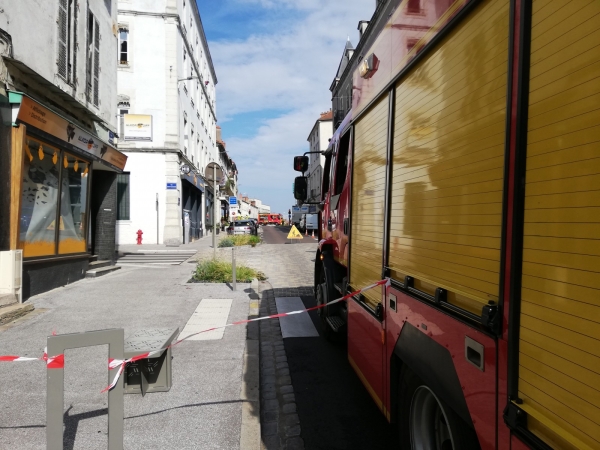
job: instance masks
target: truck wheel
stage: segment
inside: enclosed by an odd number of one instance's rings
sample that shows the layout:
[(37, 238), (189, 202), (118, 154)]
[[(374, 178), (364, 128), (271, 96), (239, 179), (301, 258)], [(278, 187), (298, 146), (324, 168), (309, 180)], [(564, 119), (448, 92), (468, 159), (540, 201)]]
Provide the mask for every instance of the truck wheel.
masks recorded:
[(399, 393), (399, 418), (400, 448), (415, 450), (473, 450), (480, 449), (474, 430), (470, 427), (418, 377), (409, 370), (405, 370), (401, 382)]
[[(335, 288), (333, 288), (333, 269), (330, 264), (326, 264), (327, 256), (323, 262), (322, 260), (321, 271), (318, 280), (319, 280), (316, 291), (316, 298), (317, 304), (325, 304), (334, 299), (335, 292)], [(330, 308), (326, 307), (318, 310), (321, 321), (323, 333), (324, 337), (328, 340), (332, 340), (334, 332), (326, 320)]]

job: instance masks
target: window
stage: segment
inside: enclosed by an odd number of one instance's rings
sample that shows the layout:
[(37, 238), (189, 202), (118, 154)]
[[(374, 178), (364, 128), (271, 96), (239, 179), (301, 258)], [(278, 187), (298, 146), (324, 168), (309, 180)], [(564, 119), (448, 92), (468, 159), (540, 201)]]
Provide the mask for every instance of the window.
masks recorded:
[(75, 65), (76, 60), (75, 55), (77, 44), (77, 35), (76, 31), (77, 21), (77, 8), (75, 4), (75, 0), (59, 0), (59, 9), (57, 22), (58, 28), (58, 48), (57, 67), (59, 76), (65, 80), (68, 84), (74, 84), (76, 68)]
[(88, 102), (92, 102), (95, 106), (99, 106), (99, 84), (100, 62), (100, 38), (99, 25), (98, 21), (91, 12), (88, 15), (87, 38), (87, 59), (86, 82), (86, 94)]
[(129, 109), (119, 109), (119, 115), (118, 113), (119, 119), (119, 132), (120, 140), (123, 141), (125, 140), (125, 131), (124, 120), (124, 116), (129, 113)]
[(81, 253), (86, 251), (87, 205), (89, 163), (60, 149), (28, 136), (24, 159), (23, 183), (20, 218), (19, 248), (23, 249), (24, 257), (45, 256), (58, 254)]
[(187, 53), (185, 49), (183, 51), (183, 60), (186, 61), (186, 59)]
[(407, 5), (407, 13), (412, 14), (417, 14), (421, 13), (421, 0), (408, 0)]
[(121, 28), (119, 31), (119, 64), (125, 65), (129, 63), (128, 56), (128, 33), (129, 33), (127, 29)]
[(407, 52), (410, 52), (415, 45), (416, 45), (419, 40), (417, 39), (407, 39)]
[(334, 195), (341, 194), (346, 178), (347, 173), (349, 152), (350, 138), (350, 134), (348, 131), (342, 138), (339, 145), (337, 150), (336, 163), (335, 188)]

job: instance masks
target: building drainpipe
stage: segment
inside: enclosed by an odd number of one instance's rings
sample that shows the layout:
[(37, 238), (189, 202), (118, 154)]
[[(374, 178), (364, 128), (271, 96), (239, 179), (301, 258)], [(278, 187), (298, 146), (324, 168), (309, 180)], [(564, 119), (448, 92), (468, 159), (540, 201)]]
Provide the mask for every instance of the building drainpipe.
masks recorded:
[(213, 187), (214, 191), (213, 218), (213, 259), (216, 259), (216, 217), (217, 199), (216, 194), (217, 196), (216, 189), (216, 164), (213, 164)]

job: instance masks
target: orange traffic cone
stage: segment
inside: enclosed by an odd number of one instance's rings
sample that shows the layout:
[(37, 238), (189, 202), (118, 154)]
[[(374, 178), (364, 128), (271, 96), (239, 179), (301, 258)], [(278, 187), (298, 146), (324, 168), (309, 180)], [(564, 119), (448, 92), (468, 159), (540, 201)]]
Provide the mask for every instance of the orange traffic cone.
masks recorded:
[(312, 238), (314, 239), (315, 238), (314, 233), (314, 229), (312, 232)]
[(307, 236), (307, 229), (305, 229), (305, 236)]

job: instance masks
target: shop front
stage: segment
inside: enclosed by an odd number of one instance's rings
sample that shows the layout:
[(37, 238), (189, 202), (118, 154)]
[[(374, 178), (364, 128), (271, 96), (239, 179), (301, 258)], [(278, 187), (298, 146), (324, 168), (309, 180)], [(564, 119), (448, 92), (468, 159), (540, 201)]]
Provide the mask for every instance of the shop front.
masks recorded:
[(9, 102), (13, 120), (10, 141), (10, 205), (8, 235), (9, 249), (21, 249), (23, 253), (23, 293), (25, 298), (80, 279), (84, 276), (92, 255), (96, 255), (98, 259), (115, 261), (116, 175), (122, 171), (128, 158), (110, 145), (57, 114), (47, 107), (21, 93), (9, 92)]
[[(182, 186), (182, 217), (184, 221), (184, 238), (182, 242), (186, 243), (194, 241), (204, 236), (204, 230), (202, 212), (202, 203), (204, 195), (205, 187), (203, 180), (195, 174), (191, 173), (181, 174)], [(186, 230), (186, 220), (190, 223)]]

